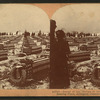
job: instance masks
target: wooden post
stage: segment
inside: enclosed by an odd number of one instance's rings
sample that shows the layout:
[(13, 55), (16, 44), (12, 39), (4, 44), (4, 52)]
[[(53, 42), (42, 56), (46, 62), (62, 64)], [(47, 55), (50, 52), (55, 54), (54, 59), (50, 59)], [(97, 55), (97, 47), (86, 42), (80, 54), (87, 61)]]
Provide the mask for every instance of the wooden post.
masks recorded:
[(55, 35), (54, 36), (56, 26), (56, 22), (54, 20), (50, 20), (50, 87), (51, 89), (54, 88), (54, 84), (55, 86), (54, 81), (54, 72), (55, 74), (54, 67), (55, 67), (54, 60), (55, 60), (54, 53), (55, 53), (54, 50), (55, 49), (54, 45)]

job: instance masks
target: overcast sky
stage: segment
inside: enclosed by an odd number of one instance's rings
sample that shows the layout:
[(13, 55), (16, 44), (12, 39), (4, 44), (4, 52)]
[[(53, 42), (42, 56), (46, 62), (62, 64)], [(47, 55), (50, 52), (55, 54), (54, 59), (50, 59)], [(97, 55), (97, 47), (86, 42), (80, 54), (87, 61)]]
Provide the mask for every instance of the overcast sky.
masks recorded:
[[(19, 30), (23, 32), (24, 31), (26, 30), (30, 32), (36, 32), (40, 30), (42, 30), (42, 32), (49, 32), (50, 28), (48, 15), (40, 8), (33, 5), (25, 4), (0, 4), (0, 32), (15, 32)], [(53, 14), (52, 19), (56, 20), (57, 24), (57, 29), (62, 29), (67, 32), (73, 31), (86, 32), (96, 33), (100, 33), (100, 4), (71, 4), (60, 8)]]
[(99, 33), (100, 33), (100, 4), (70, 4), (72, 5), (68, 5), (63, 7), (59, 9), (53, 14), (52, 19), (56, 20), (57, 24), (57, 28), (60, 29), (62, 29), (67, 32), (75, 31), (84, 32)]
[(40, 8), (37, 7), (32, 5), (24, 4), (0, 4), (0, 32), (14, 32), (19, 31), (19, 30), (23, 32), (24, 31), (26, 30), (30, 32), (33, 32), (37, 31), (42, 30), (42, 32), (49, 32), (50, 28), (48, 15)]

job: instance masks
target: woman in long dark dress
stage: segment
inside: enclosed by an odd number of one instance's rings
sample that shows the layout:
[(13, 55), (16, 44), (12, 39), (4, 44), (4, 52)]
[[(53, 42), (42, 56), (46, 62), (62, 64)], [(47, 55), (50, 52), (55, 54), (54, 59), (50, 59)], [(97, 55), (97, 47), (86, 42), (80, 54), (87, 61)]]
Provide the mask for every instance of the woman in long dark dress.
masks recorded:
[(68, 54), (70, 54), (69, 46), (67, 41), (65, 39), (65, 34), (62, 30), (58, 30), (56, 33), (57, 37), (56, 44), (56, 51), (55, 49), (56, 53), (55, 51), (56, 56), (54, 57), (56, 57), (55, 62), (56, 62), (55, 67), (55, 75), (58, 76), (54, 79), (56, 79), (56, 81), (57, 85), (56, 83), (57, 88), (68, 88), (70, 84), (69, 76), (68, 67), (68, 62), (67, 64), (68, 58)]

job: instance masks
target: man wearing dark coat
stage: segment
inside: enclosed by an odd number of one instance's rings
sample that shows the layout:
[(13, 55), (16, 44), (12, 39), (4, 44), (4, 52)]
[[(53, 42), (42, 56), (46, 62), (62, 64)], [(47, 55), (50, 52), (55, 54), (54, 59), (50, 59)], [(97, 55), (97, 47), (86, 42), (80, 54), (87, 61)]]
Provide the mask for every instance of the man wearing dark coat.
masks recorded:
[(54, 26), (56, 26), (56, 22), (52, 20), (51, 20), (52, 21), (51, 23), (53, 26), (51, 26), (51, 31), (50, 35), (51, 41), (50, 39), (51, 45), (50, 43), (51, 47), (50, 50), (51, 52), (50, 57), (51, 55), (50, 64), (50, 70), (51, 68), (50, 73), (50, 88), (55, 89), (64, 89), (69, 87), (70, 83), (69, 77), (68, 66), (68, 62), (67, 64), (68, 60), (68, 56), (70, 53), (70, 51), (68, 43), (65, 38), (65, 34), (64, 31), (60, 30), (56, 31), (56, 37), (55, 34), (55, 28)]

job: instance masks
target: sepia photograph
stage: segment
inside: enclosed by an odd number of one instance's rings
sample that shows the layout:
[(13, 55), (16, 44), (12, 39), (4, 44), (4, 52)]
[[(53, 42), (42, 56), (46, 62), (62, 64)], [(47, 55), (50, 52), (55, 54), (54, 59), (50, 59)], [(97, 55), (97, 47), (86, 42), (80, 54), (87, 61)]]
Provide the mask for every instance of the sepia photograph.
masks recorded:
[[(96, 4), (76, 3), (77, 4), (69, 3), (43, 4), (33, 3), (27, 4), (29, 3), (23, 4), (0, 4), (0, 90), (25, 90), (30, 90), (34, 91), (33, 95), (47, 95), (54, 95), (56, 94), (51, 94), (57, 92), (56, 96), (57, 95), (66, 95), (65, 93), (60, 94), (58, 90), (78, 90), (82, 89), (88, 91), (98, 90), (98, 94), (100, 95), (100, 90), (99, 92), (100, 86), (100, 4)], [(24, 95), (31, 95), (26, 91)], [(37, 91), (41, 91), (42, 94), (38, 94)], [(70, 93), (68, 95), (75, 95)], [(83, 94), (76, 94), (79, 95), (85, 95)], [(52, 92), (52, 90), (56, 90), (54, 91)]]
[[(51, 80), (54, 80), (54, 88), (59, 88), (82, 89), (92, 89), (92, 90), (96, 89), (100, 89), (99, 69), (100, 63), (100, 38), (100, 25), (99, 23), (100, 19), (99, 15), (100, 16), (99, 10), (100, 8), (100, 4), (74, 4), (72, 5), (68, 5), (60, 8), (53, 14), (51, 22), (51, 33), (50, 31), (51, 36), (50, 39), (51, 37), (50, 43), (51, 41), (51, 49), (50, 47), (51, 53), (51, 58), (50, 60), (52, 64), (51, 65), (51, 71), (55, 73), (53, 75), (52, 73), (54, 79), (51, 78)], [(54, 67), (55, 69), (55, 70), (53, 69)], [(55, 79), (54, 77), (55, 75)]]
[(47, 88), (48, 88), (48, 68), (50, 68), (50, 62), (49, 58), (50, 54), (50, 39), (49, 35), (50, 25), (49, 19), (46, 13), (40, 8), (32, 5), (22, 4), (0, 4), (0, 15), (1, 13), (0, 20), (1, 18), (0, 25), (0, 55), (0, 89), (35, 89), (42, 88), (40, 89)]

